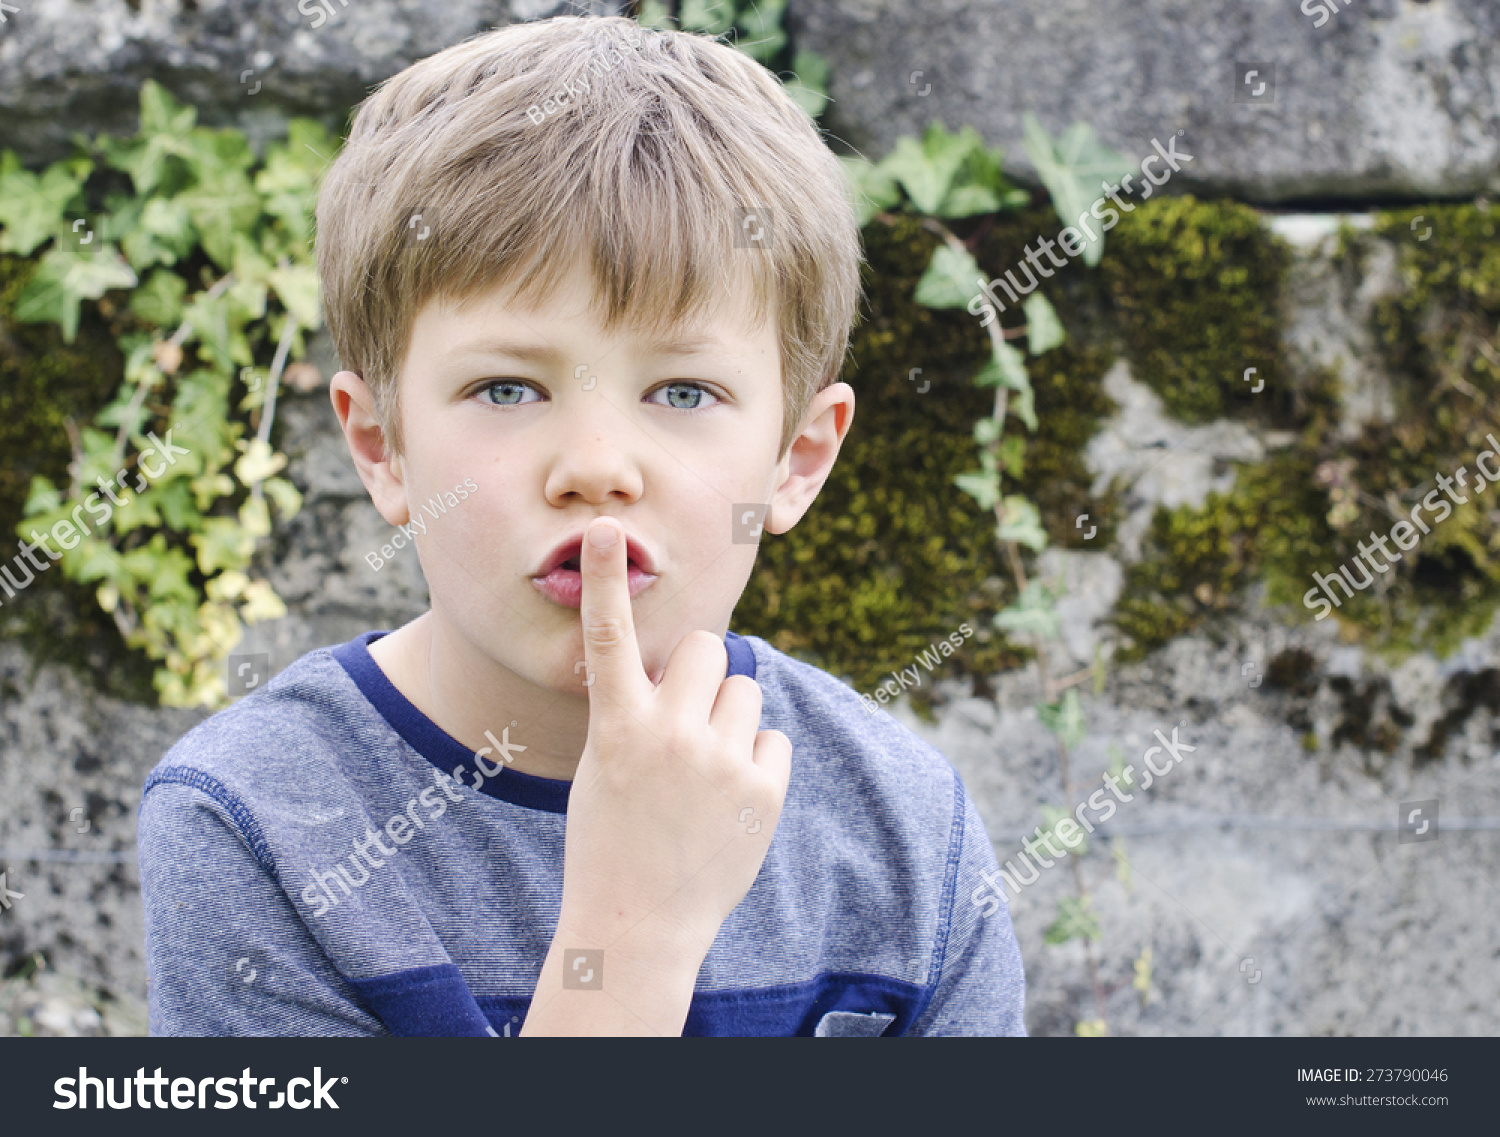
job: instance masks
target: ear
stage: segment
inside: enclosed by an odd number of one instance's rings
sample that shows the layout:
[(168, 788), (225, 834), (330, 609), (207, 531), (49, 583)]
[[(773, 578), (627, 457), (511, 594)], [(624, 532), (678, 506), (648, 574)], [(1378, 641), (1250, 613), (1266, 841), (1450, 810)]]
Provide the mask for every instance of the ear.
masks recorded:
[(348, 370), (336, 373), (330, 381), (330, 396), (358, 473), (382, 517), (393, 526), (406, 524), (410, 520), (400, 456), (391, 452), (377, 414), (373, 394), (360, 375)]
[(802, 517), (815, 499), (829, 475), (852, 422), (855, 406), (854, 390), (847, 383), (837, 382), (819, 392), (805, 413), (801, 430), (794, 438), (776, 473), (776, 485), (763, 526), (766, 532), (781, 534), (791, 529)]

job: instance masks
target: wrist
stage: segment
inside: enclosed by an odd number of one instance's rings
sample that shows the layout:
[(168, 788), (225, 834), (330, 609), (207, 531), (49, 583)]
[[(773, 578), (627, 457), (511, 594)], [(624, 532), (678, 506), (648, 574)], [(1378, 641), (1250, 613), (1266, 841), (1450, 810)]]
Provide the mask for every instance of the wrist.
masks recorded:
[(590, 925), (560, 921), (539, 978), (521, 1035), (608, 1036), (680, 1036), (690, 1007), (697, 976), (708, 946), (658, 927), (638, 927), (612, 938), (590, 930)]
[(715, 939), (718, 928), (692, 926), (651, 915), (644, 917), (616, 910), (604, 913), (584, 912), (564, 907), (556, 926), (548, 955), (571, 949), (606, 950), (634, 973), (652, 973), (664, 976), (686, 973), (695, 977)]

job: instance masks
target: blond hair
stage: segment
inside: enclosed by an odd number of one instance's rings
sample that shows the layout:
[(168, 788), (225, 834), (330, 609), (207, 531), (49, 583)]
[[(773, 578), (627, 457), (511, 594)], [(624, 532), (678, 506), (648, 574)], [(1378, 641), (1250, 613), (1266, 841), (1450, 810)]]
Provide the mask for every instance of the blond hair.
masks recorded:
[[(360, 105), (346, 145), (323, 181), (318, 198), (316, 250), (328, 325), (343, 364), (370, 384), (389, 446), (401, 453), (398, 379), (417, 312), (432, 298), (461, 302), (479, 291), (504, 285), (508, 298), (526, 307), (543, 302), (578, 258), (587, 257), (607, 333), (626, 325), (654, 338), (726, 308), (759, 328), (775, 302), (784, 389), (780, 456), (784, 456), (814, 395), (839, 377), (859, 302), (861, 246), (845, 173), (810, 116), (793, 102), (771, 72), (737, 49), (703, 35), (646, 28), (624, 17), (557, 17), (493, 30), (419, 61), (386, 81)], [(751, 305), (731, 295), (731, 281), (750, 283)], [(759, 247), (735, 237), (769, 228)]]

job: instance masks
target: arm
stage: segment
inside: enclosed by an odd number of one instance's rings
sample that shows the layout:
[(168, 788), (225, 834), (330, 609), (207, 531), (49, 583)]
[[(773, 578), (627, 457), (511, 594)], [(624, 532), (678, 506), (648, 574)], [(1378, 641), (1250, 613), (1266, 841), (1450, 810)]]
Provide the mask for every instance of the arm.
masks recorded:
[(139, 852), (145, 924), (151, 1036), (370, 1036), (389, 1032), (357, 1002), (276, 881), (247, 845), (227, 808), (202, 790), (178, 784), (158, 784), (143, 799), (139, 822)]
[(983, 873), (997, 869), (997, 861), (985, 827), (971, 799), (964, 792), (961, 849), (955, 881), (948, 902), (946, 948), (933, 998), (909, 1031), (908, 1036), (1024, 1036), (1025, 973), (1005, 900), (976, 906), (972, 899), (976, 888), (985, 888)]

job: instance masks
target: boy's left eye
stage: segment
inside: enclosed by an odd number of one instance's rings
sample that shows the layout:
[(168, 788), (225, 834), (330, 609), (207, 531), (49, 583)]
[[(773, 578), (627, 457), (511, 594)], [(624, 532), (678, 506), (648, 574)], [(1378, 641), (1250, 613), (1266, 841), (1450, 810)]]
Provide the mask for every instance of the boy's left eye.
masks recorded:
[(701, 405), (702, 400), (693, 396), (707, 395), (717, 401), (718, 397), (707, 386), (694, 382), (681, 381), (667, 384), (657, 389), (652, 394), (668, 393), (667, 405), (679, 409), (691, 410), (704, 409)]
[[(719, 402), (719, 397), (704, 384), (688, 381), (677, 381), (666, 384), (652, 392), (652, 396), (667, 392), (667, 402), (657, 404), (685, 410), (704, 409), (701, 396), (706, 395)], [(527, 390), (540, 395), (536, 387), (527, 381), (515, 380), (499, 380), (486, 384), (478, 393), (487, 401), (496, 406), (514, 406), (525, 405), (520, 399)]]

